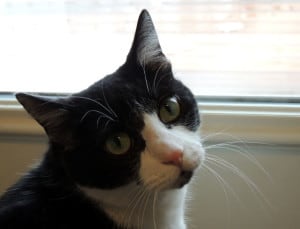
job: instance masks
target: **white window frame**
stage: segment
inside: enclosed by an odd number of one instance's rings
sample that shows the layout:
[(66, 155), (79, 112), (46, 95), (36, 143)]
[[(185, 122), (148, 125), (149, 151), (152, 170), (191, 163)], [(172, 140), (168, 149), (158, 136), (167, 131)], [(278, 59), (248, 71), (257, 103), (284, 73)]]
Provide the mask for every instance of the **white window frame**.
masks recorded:
[[(211, 142), (242, 141), (249, 144), (254, 143), (281, 145), (300, 145), (300, 107), (299, 103), (269, 102), (252, 102), (246, 101), (242, 102), (208, 101), (210, 100), (202, 101), (198, 98), (202, 121), (201, 134), (206, 141)], [(23, 137), (37, 139), (46, 138), (43, 129), (30, 117), (16, 100), (13, 95), (3, 96), (0, 95), (0, 138), (12, 138)]]

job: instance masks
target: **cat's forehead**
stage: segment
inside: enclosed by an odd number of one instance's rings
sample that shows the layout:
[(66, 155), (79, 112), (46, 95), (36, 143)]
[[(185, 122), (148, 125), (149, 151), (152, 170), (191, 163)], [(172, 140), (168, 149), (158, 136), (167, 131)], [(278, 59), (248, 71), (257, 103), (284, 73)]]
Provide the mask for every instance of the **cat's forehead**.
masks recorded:
[(151, 101), (156, 100), (163, 96), (174, 93), (174, 86), (179, 83), (174, 79), (172, 71), (170, 67), (164, 63), (160, 65), (153, 66), (149, 67), (147, 66), (127, 67), (127, 66), (123, 68), (119, 71), (107, 77), (96, 83), (93, 87), (90, 94), (100, 100), (106, 101), (110, 101), (114, 103), (126, 103), (131, 105), (144, 102), (148, 103)]

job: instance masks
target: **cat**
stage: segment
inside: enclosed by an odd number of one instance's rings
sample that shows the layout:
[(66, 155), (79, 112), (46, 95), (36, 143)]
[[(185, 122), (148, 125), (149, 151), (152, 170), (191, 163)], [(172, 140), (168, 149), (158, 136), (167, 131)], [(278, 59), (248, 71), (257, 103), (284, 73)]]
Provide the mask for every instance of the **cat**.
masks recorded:
[(199, 134), (200, 118), (196, 101), (190, 90), (174, 77), (171, 64), (162, 51), (154, 25), (147, 10), (143, 10), (139, 17), (133, 42), (125, 63), (114, 72), (82, 91), (62, 98), (54, 98), (22, 93), (17, 93), (16, 98), (30, 115), (44, 128), (49, 140), (49, 146), (40, 163), (3, 194), (0, 200), (0, 229), (24, 228), (61, 229), (73, 228), (132, 229), (186, 229), (186, 223), (184, 219), (185, 200), (188, 185), (194, 174), (204, 161), (205, 155)]

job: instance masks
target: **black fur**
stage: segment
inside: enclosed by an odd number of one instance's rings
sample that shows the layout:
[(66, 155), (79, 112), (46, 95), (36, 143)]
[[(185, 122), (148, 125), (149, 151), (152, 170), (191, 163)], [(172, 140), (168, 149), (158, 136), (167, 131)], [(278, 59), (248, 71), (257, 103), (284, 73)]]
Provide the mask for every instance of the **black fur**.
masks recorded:
[[(141, 112), (155, 112), (162, 99), (172, 96), (176, 96), (181, 104), (182, 114), (175, 123), (181, 123), (194, 131), (199, 125), (199, 117), (196, 103), (190, 91), (180, 82), (174, 79), (171, 66), (161, 51), (159, 43), (156, 44), (157, 52), (153, 62), (143, 65), (138, 58), (139, 44), (145, 41), (145, 34), (141, 32), (146, 23), (155, 32), (151, 19), (147, 11), (143, 11), (140, 16), (134, 41), (126, 61), (116, 72), (97, 82), (84, 91), (56, 100), (24, 94), (17, 94), (17, 98), (24, 107), (44, 128), (49, 138), (49, 148), (39, 166), (20, 179), (18, 183), (7, 190), (0, 200), (0, 229), (27, 228), (64, 228), (118, 228), (114, 223), (93, 201), (88, 198), (78, 189), (77, 185), (107, 189), (118, 187), (133, 181), (138, 182), (139, 155), (145, 149), (145, 143), (140, 133), (144, 125)], [(107, 136), (116, 131), (126, 131), (131, 136), (133, 144), (128, 154), (116, 156), (106, 152), (104, 145)], [(168, 127), (172, 128), (173, 123)]]

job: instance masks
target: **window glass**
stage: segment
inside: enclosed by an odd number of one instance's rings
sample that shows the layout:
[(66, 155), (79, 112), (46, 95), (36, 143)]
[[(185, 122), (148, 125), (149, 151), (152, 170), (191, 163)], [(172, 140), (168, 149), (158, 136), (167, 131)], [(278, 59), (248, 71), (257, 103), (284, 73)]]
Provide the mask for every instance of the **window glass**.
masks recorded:
[(142, 8), (147, 8), (152, 16), (158, 32), (162, 48), (173, 64), (175, 75), (188, 85), (195, 94), (205, 96), (267, 96), (300, 97), (300, 3), (296, 1), (260, 1), (184, 0), (148, 1), (127, 0), (1, 0), (0, 8), (0, 91), (60, 92), (75, 92), (80, 90), (113, 71), (124, 62), (132, 41), (138, 15)]

